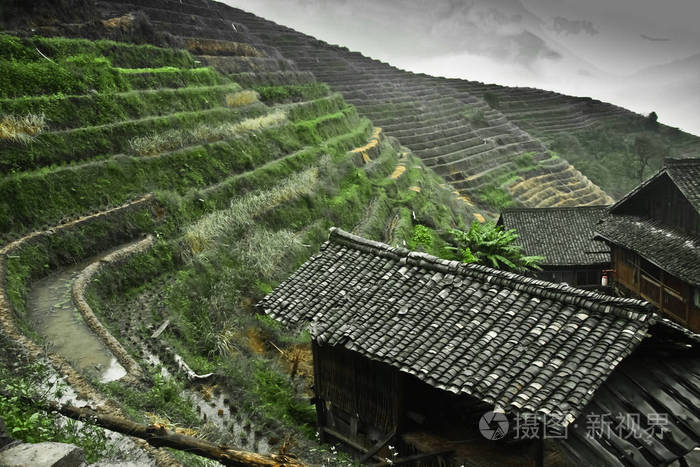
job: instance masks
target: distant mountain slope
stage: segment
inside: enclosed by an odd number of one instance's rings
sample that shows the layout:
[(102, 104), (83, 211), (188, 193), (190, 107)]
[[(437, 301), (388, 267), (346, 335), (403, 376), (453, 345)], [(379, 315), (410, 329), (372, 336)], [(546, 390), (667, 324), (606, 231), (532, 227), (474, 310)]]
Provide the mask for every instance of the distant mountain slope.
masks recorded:
[[(234, 10), (230, 14), (268, 42), (278, 44), (285, 55), (295, 60), (299, 68), (311, 71), (345, 94), (361, 111), (381, 124), (390, 113), (399, 121), (404, 114), (407, 133), (421, 128), (409, 120), (423, 120), (429, 127), (437, 123), (426, 114), (423, 105), (438, 113), (436, 101), (416, 99), (400, 89), (393, 91), (404, 97), (381, 96), (378, 91), (402, 80), (409, 82), (408, 93), (422, 94), (411, 87), (426, 86), (446, 99), (455, 98), (464, 105), (466, 114), (470, 116), (473, 99), (485, 99), (495, 120), (486, 124), (509, 128), (535, 144), (541, 143), (565, 159), (575, 161), (576, 168), (615, 197), (620, 196), (639, 182), (640, 169), (646, 177), (659, 167), (665, 154), (693, 154), (700, 146), (699, 138), (659, 125), (648, 126), (645, 118), (615, 106), (585, 98), (578, 98), (535, 89), (495, 86), (464, 80), (445, 80), (402, 72), (339, 47), (334, 47), (305, 35), (255, 16)], [(446, 166), (435, 160), (425, 160), (429, 164), (435, 163), (437, 170), (455, 184), (466, 196), (479, 199), (484, 196), (488, 205), (501, 208), (509, 197), (515, 203), (541, 205), (568, 203), (579, 195), (582, 205), (597, 196), (586, 189), (587, 182), (569, 170), (570, 176), (549, 174), (551, 167), (523, 174), (510, 166), (502, 170), (503, 159), (514, 165), (515, 156), (534, 150), (535, 145), (523, 150), (525, 141), (508, 141), (508, 147), (498, 150), (502, 162), (492, 159), (493, 152), (475, 154), (489, 160), (485, 167), (475, 162), (474, 154), (467, 152), (461, 156), (454, 151), (470, 148), (469, 138), (488, 151), (495, 149), (480, 133), (492, 130), (458, 127), (446, 135), (448, 145), (441, 144), (441, 136), (425, 132), (423, 146), (414, 146), (419, 151), (434, 146), (433, 155), (450, 155)], [(653, 139), (657, 147), (664, 148), (647, 166), (640, 168), (634, 142), (642, 136)], [(517, 183), (545, 175), (539, 179), (549, 194), (530, 200), (530, 188), (538, 183)], [(381, 99), (393, 106), (398, 98), (404, 106), (403, 113), (372, 108), (372, 100), (381, 105)], [(458, 113), (448, 106), (443, 117), (454, 123)], [(558, 165), (553, 171), (567, 173), (566, 165)], [(445, 84), (451, 89), (436, 87)], [(559, 188), (563, 194), (554, 194)], [(410, 146), (410, 139), (403, 139)]]
[(700, 79), (700, 53), (688, 57), (644, 69), (624, 79), (624, 84), (619, 92), (620, 98), (623, 102), (635, 102), (639, 95), (644, 95), (648, 106), (655, 111), (663, 121), (686, 128), (696, 129), (700, 133)]
[[(341, 44), (402, 68), (447, 76), (470, 72), (473, 79), (486, 80), (500, 74), (500, 82), (510, 81), (506, 70), (519, 70), (520, 74), (530, 72), (534, 76), (543, 73), (564, 80), (571, 75), (596, 76), (603, 73), (561, 44), (545, 22), (526, 8), (519, 0), (436, 1), (429, 5), (419, 0), (386, 0), (379, 2), (368, 0), (356, 0), (351, 2), (311, 0), (229, 0), (224, 2), (232, 6), (252, 11), (262, 17), (284, 24), (328, 42)], [(402, 12), (400, 21), (391, 21), (398, 11)], [(471, 66), (480, 63), (489, 63), (489, 67)], [(438, 66), (440, 70), (426, 68), (431, 65)], [(356, 34), (360, 27), (364, 34)]]
[[(245, 25), (251, 33), (277, 48), (300, 69), (311, 71), (321, 80), (327, 82), (340, 92), (363, 113), (420, 155), (428, 165), (442, 175), (467, 199), (493, 211), (512, 204), (549, 206), (555, 205), (598, 204), (609, 200), (603, 192), (562, 159), (555, 157), (540, 143), (479, 97), (447, 89), (429, 77), (410, 74), (338, 47), (333, 47), (309, 37), (239, 10), (220, 7), (219, 11), (224, 17)], [(543, 191), (536, 194), (540, 181)], [(173, 11), (179, 7), (173, 2)]]
[[(564, 88), (580, 92), (590, 89), (597, 93), (626, 103), (645, 114), (655, 110), (661, 122), (669, 121), (670, 116), (685, 115), (683, 121), (673, 120), (678, 126), (693, 127), (697, 121), (696, 102), (698, 78), (675, 85), (672, 80), (679, 70), (664, 69), (656, 79), (622, 78), (603, 73), (561, 43), (574, 44), (573, 50), (580, 50), (581, 41), (601, 44), (616, 37), (607, 27), (598, 31), (595, 25), (558, 18), (561, 26), (586, 26), (590, 35), (570, 41), (569, 36), (557, 35), (555, 30), (517, 0), (437, 2), (429, 8), (417, 1), (343, 2), (266, 0), (258, 2), (228, 0), (227, 4), (249, 6), (257, 11), (269, 12), (279, 22), (286, 18), (294, 24), (303, 24), (325, 36), (346, 38), (354, 49), (373, 52), (386, 61), (443, 76), (487, 76), (490, 80), (499, 82), (520, 81), (565, 83)], [(684, 155), (698, 152), (697, 138), (660, 126), (646, 127), (643, 119), (620, 108), (590, 99), (573, 97), (529, 88), (513, 88), (465, 80), (450, 80), (461, 90), (479, 97), (485, 93), (502, 95), (503, 99), (499, 110), (520, 127), (571, 162), (593, 181), (616, 198), (639, 182), (639, 163), (634, 142), (641, 136), (652, 138), (662, 150), (649, 166), (642, 170), (647, 177), (659, 166), (664, 155)], [(337, 34), (319, 21), (338, 21)], [(400, 21), (387, 20), (398, 10), (402, 12)], [(537, 12), (546, 17), (547, 10)], [(635, 80), (643, 84), (634, 87)]]

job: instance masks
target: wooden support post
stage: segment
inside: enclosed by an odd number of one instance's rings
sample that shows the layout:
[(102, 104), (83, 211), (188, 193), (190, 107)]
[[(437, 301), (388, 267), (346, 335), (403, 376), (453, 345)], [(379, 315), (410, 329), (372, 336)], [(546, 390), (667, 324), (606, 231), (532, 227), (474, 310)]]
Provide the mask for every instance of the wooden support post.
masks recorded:
[(359, 418), (357, 414), (353, 414), (350, 418), (350, 435), (354, 438), (358, 437), (357, 436), (358, 430)]
[(396, 394), (394, 403), (395, 419), (394, 430), (397, 434), (401, 430), (404, 423), (403, 416), (406, 401), (405, 390), (405, 382), (403, 373), (399, 372), (398, 370), (394, 369), (396, 381), (395, 394)]
[(319, 385), (321, 380), (319, 372), (319, 350), (316, 341), (311, 342), (314, 377), (314, 389), (316, 413), (316, 420), (320, 443), (326, 443), (326, 434), (323, 428), (326, 424), (325, 401), (320, 396)]
[(536, 467), (544, 467), (544, 441), (545, 429), (546, 429), (544, 421), (539, 421), (539, 435), (536, 440), (536, 454), (535, 463)]

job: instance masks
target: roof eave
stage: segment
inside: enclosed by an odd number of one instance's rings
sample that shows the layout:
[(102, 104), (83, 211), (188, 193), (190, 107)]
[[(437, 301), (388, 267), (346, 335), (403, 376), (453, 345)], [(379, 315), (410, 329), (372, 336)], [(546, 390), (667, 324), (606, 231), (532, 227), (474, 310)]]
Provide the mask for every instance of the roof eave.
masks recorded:
[[(594, 238), (599, 237), (608, 243), (618, 246), (632, 251), (650, 263), (664, 271), (667, 271), (667, 267), (661, 265), (656, 261), (650, 258), (641, 252), (637, 249), (628, 246), (611, 239), (598, 232), (594, 232)], [(694, 287), (700, 287), (700, 282), (696, 281), (686, 278), (680, 278), (689, 284)]]

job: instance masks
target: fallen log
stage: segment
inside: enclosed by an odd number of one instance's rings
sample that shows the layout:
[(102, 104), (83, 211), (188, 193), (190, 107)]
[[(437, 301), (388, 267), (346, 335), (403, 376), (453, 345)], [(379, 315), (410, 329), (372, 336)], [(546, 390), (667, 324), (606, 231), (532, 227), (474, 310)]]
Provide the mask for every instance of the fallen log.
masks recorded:
[(97, 411), (87, 407), (82, 408), (71, 405), (61, 405), (51, 401), (38, 401), (27, 398), (23, 398), (27, 403), (48, 411), (57, 412), (67, 417), (96, 425), (126, 435), (143, 439), (154, 447), (167, 447), (192, 453), (215, 460), (226, 466), (287, 467), (303, 467), (303, 463), (291, 457), (283, 455), (263, 455), (246, 451), (237, 450), (226, 446), (218, 446), (210, 442), (169, 430), (161, 425), (149, 425), (137, 423), (124, 418), (106, 414), (102, 414)]

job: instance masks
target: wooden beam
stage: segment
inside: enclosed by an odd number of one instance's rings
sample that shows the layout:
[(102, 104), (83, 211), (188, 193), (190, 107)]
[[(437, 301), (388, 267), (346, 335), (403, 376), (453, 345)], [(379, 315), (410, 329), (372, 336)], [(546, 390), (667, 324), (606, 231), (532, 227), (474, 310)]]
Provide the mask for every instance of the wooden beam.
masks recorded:
[(366, 453), (367, 449), (356, 441), (344, 435), (337, 431), (327, 427), (322, 427), (323, 431), (340, 440), (362, 453)]
[(390, 442), (392, 438), (396, 435), (396, 430), (392, 430), (385, 438), (380, 440), (374, 445), (360, 458), (359, 462), (362, 463), (367, 462), (373, 456), (383, 447)]
[[(322, 430), (328, 434), (341, 441), (358, 451), (364, 455), (369, 451), (363, 446), (356, 441), (344, 435), (337, 431), (327, 427), (323, 427)], [(366, 462), (371, 458), (382, 460), (380, 457), (376, 456), (376, 452), (369, 456), (366, 460), (360, 462)]]

